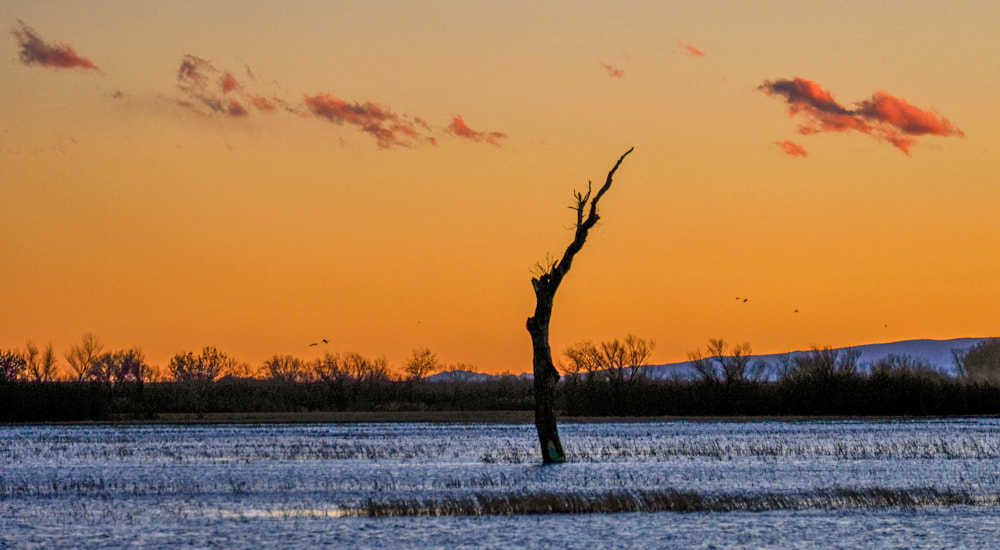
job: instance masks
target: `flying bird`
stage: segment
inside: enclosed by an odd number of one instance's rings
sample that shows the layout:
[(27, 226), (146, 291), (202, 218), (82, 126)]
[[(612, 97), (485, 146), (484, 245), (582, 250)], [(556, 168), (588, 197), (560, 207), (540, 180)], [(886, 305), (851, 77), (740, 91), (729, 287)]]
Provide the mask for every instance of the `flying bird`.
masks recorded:
[(316, 346), (319, 344), (314, 342), (314, 343), (309, 344), (310, 347), (315, 346)]
[(327, 344), (329, 343), (327, 339), (325, 339), (325, 338), (321, 340), (323, 344)]

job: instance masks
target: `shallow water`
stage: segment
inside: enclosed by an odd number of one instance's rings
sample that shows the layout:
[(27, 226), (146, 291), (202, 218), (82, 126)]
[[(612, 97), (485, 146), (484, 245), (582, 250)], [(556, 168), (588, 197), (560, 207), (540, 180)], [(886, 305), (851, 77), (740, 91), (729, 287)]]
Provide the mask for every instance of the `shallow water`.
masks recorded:
[[(533, 426), (508, 424), (400, 424), (33, 426), (0, 427), (0, 547), (256, 547), (293, 548), (327, 544), (342, 547), (596, 547), (644, 548), (679, 547), (816, 548), (876, 546), (894, 548), (983, 547), (997, 538), (1000, 513), (1000, 421), (992, 419), (904, 421), (710, 422), (665, 422), (566, 424), (559, 426), (570, 460), (564, 465), (540, 467)], [(580, 502), (601, 513), (607, 496), (643, 503), (650, 492), (696, 498), (713, 512), (656, 512), (518, 515), (490, 515), (482, 503), (515, 498), (528, 502)], [(425, 515), (418, 517), (363, 517), (376, 510)]]

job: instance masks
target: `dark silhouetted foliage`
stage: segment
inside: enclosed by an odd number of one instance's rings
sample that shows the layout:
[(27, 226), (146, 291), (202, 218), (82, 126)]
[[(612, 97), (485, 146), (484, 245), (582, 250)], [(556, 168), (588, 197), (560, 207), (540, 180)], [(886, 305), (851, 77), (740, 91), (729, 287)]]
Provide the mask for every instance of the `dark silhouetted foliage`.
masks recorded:
[(212, 380), (237, 367), (239, 362), (213, 347), (204, 347), (201, 354), (195, 355), (191, 352), (175, 355), (169, 362), (168, 369), (172, 377), (177, 381), (192, 380)]
[(965, 352), (955, 352), (956, 363), (961, 373), (974, 380), (1000, 379), (1000, 338), (984, 339)]
[(11, 381), (15, 381), (22, 378), (27, 367), (27, 361), (21, 353), (15, 350), (0, 350), (0, 382)]

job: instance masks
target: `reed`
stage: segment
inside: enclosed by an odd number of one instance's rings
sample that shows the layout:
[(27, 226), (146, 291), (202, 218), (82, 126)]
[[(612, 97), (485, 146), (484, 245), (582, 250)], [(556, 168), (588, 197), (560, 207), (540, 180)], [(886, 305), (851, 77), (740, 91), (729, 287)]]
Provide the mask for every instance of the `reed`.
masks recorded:
[(543, 492), (520, 494), (479, 494), (468, 498), (388, 500), (370, 499), (358, 509), (342, 511), (344, 515), (372, 517), (534, 515), (541, 514), (600, 514), (665, 512), (688, 513), (723, 512), (762, 512), (784, 510), (874, 508), (912, 508), (932, 506), (994, 506), (1000, 503), (999, 495), (977, 496), (966, 492), (928, 488), (914, 488), (906, 489), (874, 487), (862, 489), (833, 488), (801, 493), (725, 494), (703, 494), (670, 489), (632, 492), (606, 492), (591, 494)]

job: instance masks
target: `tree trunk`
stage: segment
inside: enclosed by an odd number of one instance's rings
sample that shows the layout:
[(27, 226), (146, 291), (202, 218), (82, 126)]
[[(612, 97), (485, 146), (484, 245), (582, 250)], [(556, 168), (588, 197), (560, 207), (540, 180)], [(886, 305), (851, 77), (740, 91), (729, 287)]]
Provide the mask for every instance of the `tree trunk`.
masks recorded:
[[(569, 271), (574, 257), (582, 248), (589, 232), (599, 219), (597, 208), (599, 200), (611, 186), (613, 176), (623, 160), (634, 149), (629, 149), (618, 160), (607, 176), (606, 182), (592, 199), (589, 183), (587, 193), (574, 192), (576, 203), (573, 208), (577, 215), (575, 236), (563, 255), (562, 259), (542, 268), (538, 277), (531, 279), (536, 298), (535, 314), (527, 320), (527, 328), (532, 340), (535, 401), (535, 422), (544, 464), (565, 462), (565, 455), (559, 438), (555, 414), (555, 392), (560, 376), (553, 363), (549, 340), (549, 329), (555, 294), (562, 280)], [(589, 201), (589, 213), (584, 218), (584, 212)]]
[(528, 318), (527, 327), (532, 339), (533, 353), (533, 366), (535, 401), (535, 423), (544, 463), (557, 463), (565, 461), (565, 455), (558, 434), (555, 412), (555, 388), (559, 381), (560, 376), (553, 363), (549, 341), (549, 324), (554, 295), (554, 290), (541, 289), (536, 283), (535, 288), (537, 303), (535, 316)]

